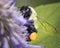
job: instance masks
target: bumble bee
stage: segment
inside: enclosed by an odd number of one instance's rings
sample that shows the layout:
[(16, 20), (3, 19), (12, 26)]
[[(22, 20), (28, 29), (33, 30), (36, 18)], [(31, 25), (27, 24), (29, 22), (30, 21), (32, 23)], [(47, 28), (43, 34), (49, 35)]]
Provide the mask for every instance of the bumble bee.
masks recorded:
[[(29, 22), (23, 26), (29, 27), (27, 29), (27, 30), (29, 34), (27, 41), (35, 40), (37, 37), (37, 30), (34, 25), (35, 17), (33, 17), (34, 19), (31, 18), (32, 11), (31, 10), (29, 7), (30, 6), (23, 6), (20, 8), (20, 12), (24, 15), (22, 16)], [(31, 24), (28, 24), (29, 23)]]
[(49, 31), (54, 32), (52, 31), (56, 32), (56, 28), (52, 25), (46, 21), (41, 19), (38, 15), (37, 17), (37, 14), (35, 10), (30, 6), (22, 6), (20, 9), (21, 14), (22, 13), (24, 18), (28, 20), (28, 22), (32, 23), (29, 25), (30, 24), (26, 24), (24, 25), (28, 27), (27, 30), (29, 34), (28, 39), (26, 40), (31, 41), (37, 39), (37, 34), (38, 36), (37, 31), (37, 30), (35, 26), (34, 27), (34, 23), (35, 21), (39, 21), (39, 22), (41, 25), (46, 31), (47, 33)]

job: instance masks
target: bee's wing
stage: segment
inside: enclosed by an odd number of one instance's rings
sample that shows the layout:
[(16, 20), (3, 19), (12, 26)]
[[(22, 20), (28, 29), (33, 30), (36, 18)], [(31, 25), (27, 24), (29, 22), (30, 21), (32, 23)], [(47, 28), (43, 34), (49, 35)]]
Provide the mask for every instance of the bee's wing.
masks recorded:
[(42, 27), (44, 31), (49, 32), (57, 32), (57, 29), (51, 24), (37, 16), (37, 23), (35, 24), (38, 24), (38, 28), (41, 28)]

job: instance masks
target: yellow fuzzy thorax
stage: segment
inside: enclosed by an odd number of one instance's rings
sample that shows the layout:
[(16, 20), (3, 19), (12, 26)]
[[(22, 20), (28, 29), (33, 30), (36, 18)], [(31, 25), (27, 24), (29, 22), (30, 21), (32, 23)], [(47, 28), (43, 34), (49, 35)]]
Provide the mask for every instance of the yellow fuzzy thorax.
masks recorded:
[(36, 18), (37, 15), (36, 11), (30, 6), (28, 7), (31, 9), (32, 13), (29, 19), (29, 20), (33, 20), (36, 21), (37, 20), (37, 16)]

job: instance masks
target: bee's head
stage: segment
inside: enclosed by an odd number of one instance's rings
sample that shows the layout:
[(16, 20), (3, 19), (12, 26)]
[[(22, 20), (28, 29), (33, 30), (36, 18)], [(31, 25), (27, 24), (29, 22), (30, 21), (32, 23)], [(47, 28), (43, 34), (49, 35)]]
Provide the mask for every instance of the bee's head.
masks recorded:
[(31, 17), (32, 12), (30, 8), (28, 7), (30, 6), (22, 6), (20, 10), (21, 12), (24, 16), (24, 18), (29, 19), (30, 15)]
[[(36, 17), (37, 15), (37, 14), (35, 10), (33, 10), (35, 9), (30, 6), (22, 6), (20, 9), (20, 11), (23, 15), (23, 17), (30, 20), (34, 20), (34, 21), (38, 19)], [(33, 18), (34, 18), (35, 19), (33, 19)]]

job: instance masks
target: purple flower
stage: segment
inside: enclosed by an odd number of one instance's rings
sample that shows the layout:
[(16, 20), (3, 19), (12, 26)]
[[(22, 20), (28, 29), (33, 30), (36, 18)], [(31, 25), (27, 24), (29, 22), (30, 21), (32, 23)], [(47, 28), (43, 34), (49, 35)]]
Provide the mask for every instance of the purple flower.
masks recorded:
[[(23, 17), (20, 17), (23, 15), (20, 15), (19, 10), (18, 12), (15, 6), (10, 6), (9, 8), (5, 8), (6, 3), (7, 2), (7, 4), (11, 2), (9, 2), (10, 0), (4, 0), (6, 1), (6, 2), (2, 2), (4, 1), (2, 0), (0, 2), (1, 4), (1, 2), (5, 4), (5, 5), (3, 5), (0, 9), (0, 48), (40, 48), (40, 46), (35, 46), (27, 44), (24, 38), (27, 38), (25, 37), (24, 36), (24, 34), (21, 33), (25, 32), (25, 36), (28, 35), (27, 34), (27, 30), (26, 29), (28, 28), (23, 25), (27, 22)], [(14, 0), (14, 2), (13, 0), (10, 1), (13, 1), (13, 3), (16, 1)]]

